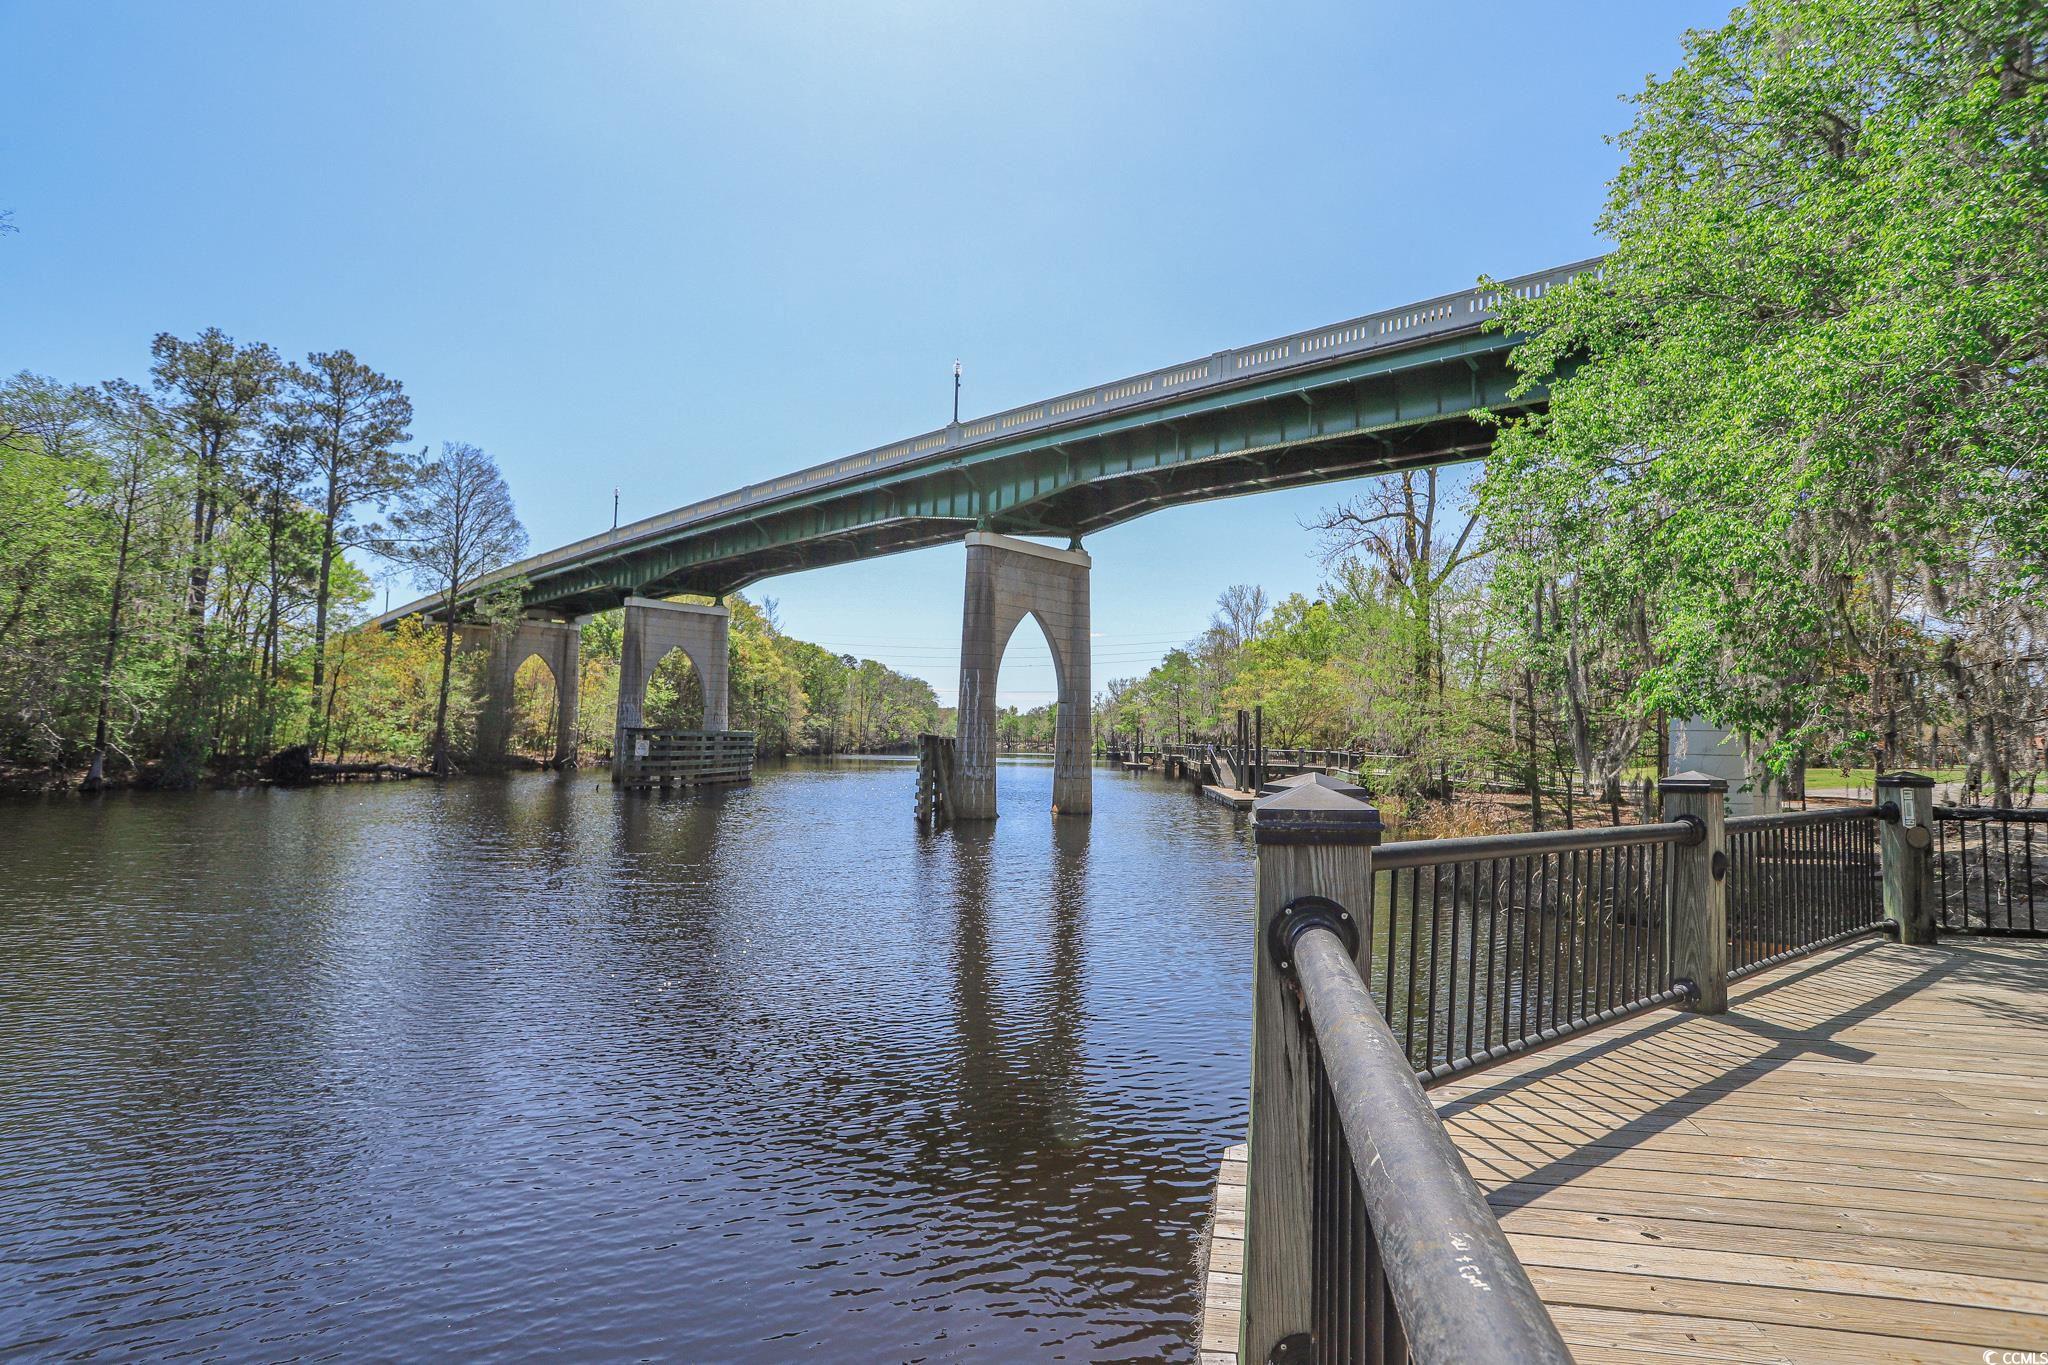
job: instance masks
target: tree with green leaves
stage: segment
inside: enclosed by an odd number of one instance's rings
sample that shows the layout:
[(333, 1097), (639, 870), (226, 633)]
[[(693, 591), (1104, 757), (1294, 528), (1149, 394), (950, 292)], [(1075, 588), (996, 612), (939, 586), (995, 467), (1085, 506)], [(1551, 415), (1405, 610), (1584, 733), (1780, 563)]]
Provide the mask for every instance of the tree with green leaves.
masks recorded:
[[(356, 519), (364, 510), (377, 511), (407, 487), (419, 468), (403, 445), (411, 439), (412, 404), (400, 382), (376, 372), (345, 349), (309, 354), (305, 366), (292, 369), (290, 399), (297, 421), (306, 432), (314, 485), (312, 498), (321, 522), (312, 650), (310, 703), (318, 715), (326, 682), (333, 565), (345, 546), (374, 540), (375, 527), (358, 525)], [(321, 747), (325, 737), (315, 734), (315, 748)]]
[(83, 785), (87, 791), (97, 791), (105, 781), (124, 624), (138, 558), (138, 541), (150, 519), (162, 513), (170, 462), (161, 421), (147, 393), (130, 382), (118, 380), (102, 385), (98, 408), (104, 420), (107, 469), (101, 511), (114, 546), (114, 559), (109, 582), (89, 765)]
[(1754, 0), (1718, 29), (1688, 34), (1683, 65), (1641, 91), (1600, 226), (1616, 245), (1601, 269), (1536, 299), (1504, 301), (1504, 325), (1531, 334), (1516, 356), (1530, 384), (1548, 389), (1548, 413), (1506, 424), (1484, 480), (1484, 510), (1503, 554), (1572, 557), (1583, 607), (1617, 625), (1639, 611), (1643, 622), (1632, 708), (1699, 715), (1749, 734), (1778, 768), (1832, 732), (1882, 766), (1898, 758), (1900, 725), (1927, 685), (1919, 641), (1946, 640), (1956, 699), (1988, 764), (2009, 768), (2015, 689), (1992, 685), (1991, 670), (2040, 649), (2048, 555), (2048, 28), (2040, 5), (1971, 0)]
[(187, 458), (192, 507), (188, 610), (196, 649), (202, 644), (212, 570), (212, 546), (223, 515), (235, 498), (243, 453), (279, 387), (283, 373), (277, 353), (263, 342), (240, 346), (218, 328), (208, 328), (190, 342), (162, 332), (152, 342), (152, 379), (159, 393), (166, 429)]

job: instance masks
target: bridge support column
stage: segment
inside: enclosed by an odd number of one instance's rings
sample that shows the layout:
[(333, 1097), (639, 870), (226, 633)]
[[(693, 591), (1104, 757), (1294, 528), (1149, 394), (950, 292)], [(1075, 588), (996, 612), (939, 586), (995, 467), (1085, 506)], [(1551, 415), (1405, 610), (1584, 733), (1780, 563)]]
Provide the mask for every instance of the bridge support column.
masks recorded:
[(474, 764), (485, 769), (504, 767), (509, 753), (516, 674), (528, 657), (539, 656), (554, 677), (556, 693), (555, 744), (550, 763), (558, 767), (574, 767), (578, 745), (578, 692), (580, 677), (580, 626), (573, 622), (525, 617), (512, 625), (459, 625), (459, 644), (464, 651), (487, 651), (483, 698), (478, 717)]
[(1728, 785), (1726, 813), (1732, 816), (1775, 814), (1782, 809), (1781, 787), (1761, 765), (1751, 766), (1748, 747), (1739, 734), (1698, 718), (1682, 718), (1670, 722), (1668, 749), (1670, 771), (1701, 773), (1723, 779)]
[(986, 531), (967, 536), (967, 564), (957, 721), (956, 819), (995, 819), (996, 682), (1001, 659), (1012, 633), (1027, 614), (1037, 618), (1053, 655), (1057, 679), (1053, 809), (1056, 814), (1085, 815), (1092, 811), (1089, 555), (1077, 549), (1062, 550)]
[(625, 602), (617, 711), (611, 772), (613, 782), (620, 781), (625, 744), (624, 731), (643, 725), (646, 687), (656, 666), (670, 650), (682, 649), (696, 670), (702, 693), (702, 730), (722, 731), (728, 728), (729, 612), (724, 606), (678, 603), (630, 596)]

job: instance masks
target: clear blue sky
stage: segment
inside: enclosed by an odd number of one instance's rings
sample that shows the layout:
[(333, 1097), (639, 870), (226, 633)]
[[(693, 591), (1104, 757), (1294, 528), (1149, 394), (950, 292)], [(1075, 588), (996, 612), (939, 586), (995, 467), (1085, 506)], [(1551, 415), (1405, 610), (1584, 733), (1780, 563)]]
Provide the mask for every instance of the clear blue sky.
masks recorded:
[[(499, 459), (538, 550), (605, 528), (617, 484), (627, 519), (944, 423), (954, 357), (965, 360), (967, 416), (1259, 339), (1587, 255), (1626, 94), (1676, 61), (1682, 29), (1721, 20), (1728, 3), (1579, 3), (984, 4), (865, 0), (804, 4), (573, 3), (104, 4), (0, 2), (9, 109), (0, 126), (0, 199), (20, 230), (0, 243), (0, 365), (78, 381), (145, 376), (150, 336), (216, 326), (293, 354), (344, 346), (408, 385), (420, 441), (473, 440)], [(1137, 673), (1203, 626), (1217, 592), (1234, 581), (1312, 592), (1320, 572), (1300, 520), (1347, 491), (1336, 486), (1166, 511), (1094, 537), (1095, 682)], [(952, 701), (964, 556), (956, 546), (767, 581), (749, 591), (776, 599), (789, 631), (927, 676)], [(1002, 700), (1029, 706), (1051, 697), (1050, 657), (1026, 627), (1004, 663)]]

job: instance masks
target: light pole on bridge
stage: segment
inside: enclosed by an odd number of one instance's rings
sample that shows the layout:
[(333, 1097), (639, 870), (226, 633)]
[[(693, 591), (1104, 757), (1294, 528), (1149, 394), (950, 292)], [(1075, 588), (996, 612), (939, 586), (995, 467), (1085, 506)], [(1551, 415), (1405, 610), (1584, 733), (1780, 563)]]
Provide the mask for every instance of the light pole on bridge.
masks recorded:
[(962, 363), (957, 357), (953, 367), (954, 388), (953, 395), (953, 410), (952, 423), (957, 426), (959, 422), (959, 408), (962, 377)]

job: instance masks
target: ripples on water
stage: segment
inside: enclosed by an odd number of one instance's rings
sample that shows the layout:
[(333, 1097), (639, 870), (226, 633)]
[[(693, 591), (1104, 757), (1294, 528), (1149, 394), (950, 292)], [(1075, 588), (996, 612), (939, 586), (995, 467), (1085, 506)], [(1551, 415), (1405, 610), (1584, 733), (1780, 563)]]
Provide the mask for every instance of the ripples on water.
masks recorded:
[(916, 835), (910, 767), (895, 761), (767, 769), (751, 787), (703, 798), (632, 799), (584, 776), (0, 804), (0, 1352), (422, 1357), (559, 1352), (585, 1358), (874, 1359), (1192, 1356), (1197, 1241), (1218, 1152), (1244, 1128), (1251, 868), (1239, 818), (1150, 779), (1098, 771), (1093, 820), (1051, 820), (1049, 766), (1004, 763), (996, 827)]

